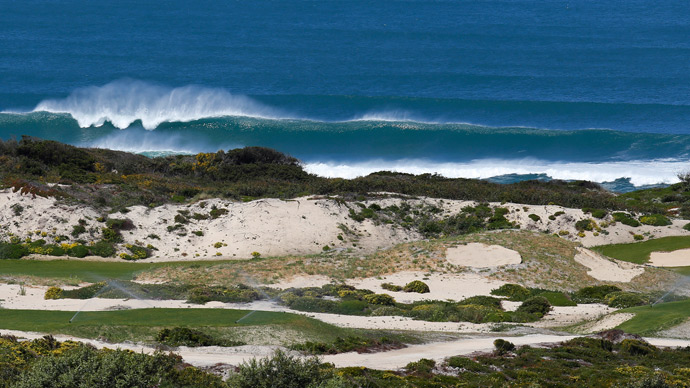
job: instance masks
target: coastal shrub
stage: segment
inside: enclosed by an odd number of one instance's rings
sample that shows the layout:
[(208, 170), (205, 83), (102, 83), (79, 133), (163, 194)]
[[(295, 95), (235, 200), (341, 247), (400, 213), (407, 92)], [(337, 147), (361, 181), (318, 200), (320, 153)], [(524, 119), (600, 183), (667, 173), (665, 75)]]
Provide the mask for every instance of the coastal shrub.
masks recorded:
[(159, 331), (156, 335), (155, 340), (159, 343), (174, 347), (183, 346), (193, 347), (204, 346), (221, 346), (226, 347), (243, 345), (245, 343), (216, 339), (207, 334), (197, 330), (184, 327), (176, 327), (171, 329), (166, 328)]
[(423, 358), (417, 361), (408, 363), (405, 367), (405, 370), (409, 373), (421, 376), (426, 376), (430, 375), (434, 368), (436, 364), (434, 360)]
[(129, 250), (130, 254), (124, 253), (119, 254), (121, 259), (128, 260), (138, 260), (145, 259), (150, 257), (150, 250), (144, 247), (139, 246), (130, 244), (125, 244), (125, 248)]
[(135, 228), (134, 223), (129, 219), (114, 219), (108, 218), (106, 221), (106, 227), (118, 231), (127, 230), (131, 230)]
[(84, 225), (79, 224), (77, 225), (73, 225), (73, 229), (71, 233), (71, 234), (73, 237), (77, 237), (82, 234), (86, 232), (86, 229)]
[(537, 292), (534, 296), (541, 296), (547, 299), (552, 306), (575, 306), (578, 304), (572, 300), (567, 295), (562, 292), (556, 291), (545, 291), (541, 292)]
[(377, 339), (358, 336), (347, 336), (345, 337), (337, 337), (332, 343), (316, 342), (308, 341), (304, 343), (291, 345), (289, 349), (306, 352), (313, 354), (335, 354), (355, 351), (359, 353), (371, 352), (372, 348), (380, 348), (391, 349), (405, 347), (400, 341), (391, 339), (385, 336)]
[(579, 231), (591, 231), (595, 228), (594, 227), (592, 220), (588, 219), (582, 219), (584, 220), (580, 220), (575, 223), (575, 228)]
[(492, 371), (489, 367), (481, 364), (467, 357), (458, 356), (454, 356), (447, 359), (447, 365), (451, 367), (461, 369), (461, 371), (465, 371), (477, 373), (486, 373)]
[(620, 222), (625, 225), (633, 227), (638, 227), (641, 225), (640, 222), (633, 218), (627, 213), (621, 212), (616, 212), (612, 214), (614, 221), (619, 222)]
[(86, 246), (79, 244), (70, 248), (67, 252), (68, 255), (72, 257), (82, 258), (87, 256), (89, 254), (89, 250)]
[(618, 287), (611, 285), (599, 285), (595, 286), (590, 286), (582, 288), (577, 291), (573, 294), (573, 300), (579, 303), (596, 303), (605, 302), (605, 297), (609, 294), (615, 292), (619, 292), (623, 290)]
[(663, 215), (659, 214), (653, 214), (645, 216), (639, 218), (640, 223), (647, 225), (656, 226), (667, 226), (673, 224), (668, 218)]
[(615, 292), (611, 292), (605, 296), (605, 300), (606, 304), (610, 307), (619, 308), (626, 308), (644, 305), (649, 304), (649, 300), (647, 296), (643, 294), (632, 292), (619, 291)]
[(490, 307), (498, 309), (501, 309), (501, 299), (489, 296), (478, 295), (476, 296), (470, 297), (457, 302), (458, 305), (476, 305)]
[(363, 296), (363, 300), (370, 304), (379, 305), (394, 305), (395, 301), (393, 297), (387, 294), (368, 294)]
[(634, 233), (633, 238), (635, 241), (639, 241), (644, 240), (644, 236), (639, 234), (635, 234)]
[(684, 225), (683, 228), (684, 230), (689, 231), (690, 231), (690, 223), (688, 223)]
[(516, 284), (505, 284), (500, 287), (491, 291), (491, 295), (503, 296), (507, 297), (510, 301), (525, 301), (532, 293), (526, 288), (520, 285)]
[(211, 211), (210, 209), (209, 215), (212, 219), (216, 219), (226, 214), (228, 214), (228, 210), (224, 208), (219, 208), (215, 206), (217, 205), (213, 205)]
[(199, 286), (191, 289), (189, 292), (187, 303), (204, 304), (210, 301), (217, 301), (225, 303), (246, 303), (261, 299), (260, 293), (254, 289), (241, 283), (233, 287), (213, 286)]
[(17, 243), (4, 243), (0, 242), (0, 259), (19, 259), (29, 254), (29, 250), (21, 244)]
[(62, 298), (71, 299), (89, 299), (94, 297), (103, 291), (105, 287), (108, 287), (108, 283), (104, 282), (99, 282), (86, 286), (70, 290), (62, 290)]
[(657, 352), (657, 348), (644, 341), (636, 339), (624, 339), (620, 344), (621, 351), (632, 355), (641, 356), (645, 356)]
[(583, 213), (588, 213), (592, 215), (592, 217), (599, 219), (602, 219), (606, 217), (608, 213), (608, 211), (603, 209), (585, 208), (582, 209)]
[(403, 287), (389, 283), (384, 283), (380, 285), (383, 289), (394, 292), (398, 292), (403, 290)]
[(96, 256), (105, 257), (111, 257), (116, 253), (116, 249), (114, 248), (113, 244), (107, 241), (100, 241), (89, 247), (91, 253)]
[(503, 339), (498, 339), (494, 340), (493, 344), (498, 354), (503, 354), (514, 351), (516, 346), (512, 343)]
[(122, 237), (119, 231), (111, 228), (105, 227), (106, 228), (102, 228), (102, 240), (107, 242), (114, 243), (118, 243), (123, 241)]
[(541, 221), (541, 217), (535, 214), (529, 214), (528, 217), (532, 220), (536, 222), (537, 222)]
[(404, 286), (403, 291), (406, 292), (410, 292), (421, 293), (421, 294), (430, 292), (429, 286), (425, 283), (421, 281), (417, 280), (410, 282)]
[(59, 299), (61, 298), (63, 294), (63, 290), (61, 288), (57, 287), (51, 287), (45, 292), (44, 297), (44, 299), (48, 300), (55, 299)]
[(176, 223), (183, 224), (187, 224), (189, 221), (186, 217), (181, 214), (176, 214), (174, 217), (174, 222)]
[(198, 231), (193, 231), (192, 233), (197, 236), (204, 236), (204, 232), (200, 230)]
[(239, 365), (235, 374), (228, 379), (229, 386), (240, 388), (264, 388), (287, 387), (293, 388), (304, 387), (316, 387), (320, 383), (333, 377), (332, 372), (322, 369), (320, 361), (316, 358), (303, 358), (291, 356), (280, 350), (276, 350), (271, 357), (259, 359), (253, 358)]
[(547, 314), (552, 308), (550, 304), (547, 299), (541, 296), (534, 296), (524, 301), (518, 308), (516, 312), (520, 313), (533, 314), (541, 317)]

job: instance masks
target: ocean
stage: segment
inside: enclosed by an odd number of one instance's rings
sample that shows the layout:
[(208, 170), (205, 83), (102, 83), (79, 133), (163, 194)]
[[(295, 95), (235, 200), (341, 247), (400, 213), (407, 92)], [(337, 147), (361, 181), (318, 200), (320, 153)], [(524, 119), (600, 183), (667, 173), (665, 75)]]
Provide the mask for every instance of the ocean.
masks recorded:
[(507, 183), (527, 179), (586, 179), (617, 191), (677, 182), (676, 174), (690, 169), (690, 7), (686, 1), (558, 1), (554, 0), (474, 1), (387, 0), (383, 1), (205, 1), (185, 2), (0, 0), (0, 139), (30, 135), (82, 146), (101, 147), (153, 155), (205, 152), (245, 146), (267, 146), (300, 158), (307, 170), (320, 175), (349, 178), (380, 170), (487, 179)]

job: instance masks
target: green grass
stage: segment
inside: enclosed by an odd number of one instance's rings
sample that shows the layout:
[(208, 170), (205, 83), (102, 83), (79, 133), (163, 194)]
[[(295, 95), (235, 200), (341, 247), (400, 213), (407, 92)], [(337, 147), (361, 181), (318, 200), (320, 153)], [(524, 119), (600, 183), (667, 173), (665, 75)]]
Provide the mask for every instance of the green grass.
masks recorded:
[[(298, 333), (301, 339), (306, 338), (316, 340), (333, 340), (338, 336), (348, 335), (349, 331), (301, 315), (277, 312), (257, 311), (248, 315), (251, 311), (223, 309), (170, 309), (152, 308), (129, 310), (90, 312), (80, 312), (70, 324), (69, 322), (76, 312), (68, 311), (17, 310), (0, 309), (0, 329), (10, 329), (72, 335), (84, 338), (104, 338), (110, 341), (119, 342), (126, 340), (135, 341), (152, 341), (158, 331), (163, 328), (183, 326), (209, 330), (222, 336), (251, 343), (253, 333), (263, 330)], [(239, 334), (248, 338), (237, 338)]]
[(606, 245), (595, 247), (593, 249), (609, 257), (620, 260), (640, 264), (646, 263), (649, 260), (651, 252), (660, 251), (668, 252), (686, 248), (690, 248), (690, 236), (672, 236), (635, 243)]
[(76, 260), (51, 260), (47, 261), (35, 260), (0, 260), (0, 276), (33, 276), (43, 278), (74, 279), (85, 282), (96, 282), (105, 279), (132, 280), (138, 272), (167, 267), (195, 267), (217, 265), (227, 261), (197, 261), (153, 263), (115, 262), (86, 261)]
[(620, 310), (620, 312), (625, 312), (634, 313), (635, 317), (621, 324), (618, 328), (630, 333), (642, 335), (651, 335), (659, 331), (664, 330), (684, 322), (690, 315), (690, 299), (681, 301), (662, 303), (653, 306), (641, 306)]

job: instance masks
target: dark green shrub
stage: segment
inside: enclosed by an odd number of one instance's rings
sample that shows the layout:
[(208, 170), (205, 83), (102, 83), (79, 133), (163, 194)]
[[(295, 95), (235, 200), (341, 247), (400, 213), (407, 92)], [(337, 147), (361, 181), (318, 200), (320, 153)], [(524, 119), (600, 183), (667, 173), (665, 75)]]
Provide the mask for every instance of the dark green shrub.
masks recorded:
[(657, 348), (644, 341), (635, 339), (624, 339), (620, 344), (621, 351), (629, 354), (639, 356), (643, 356), (651, 354), (656, 352)]
[(427, 284), (421, 281), (417, 280), (415, 280), (405, 285), (403, 289), (404, 292), (427, 293), (431, 292)]
[(589, 303), (604, 302), (605, 296), (613, 292), (618, 292), (622, 291), (619, 287), (611, 285), (599, 285), (597, 286), (593, 286), (585, 287), (577, 291), (573, 295), (573, 300), (579, 303)]
[(542, 221), (541, 220), (540, 216), (539, 216), (535, 214), (529, 214), (528, 217), (532, 220), (536, 222)]
[(592, 221), (593, 220), (587, 219), (582, 219), (584, 220), (580, 220), (575, 223), (575, 228), (580, 231), (592, 231), (594, 228)]
[(550, 304), (546, 298), (539, 296), (535, 296), (526, 300), (520, 305), (516, 311), (519, 313), (534, 314), (541, 317), (547, 314), (552, 308)]
[(109, 228), (105, 227), (107, 228), (102, 228), (102, 239), (107, 242), (114, 243), (122, 242), (122, 237), (119, 231)]
[(649, 303), (649, 299), (644, 295), (639, 293), (631, 292), (620, 291), (618, 292), (614, 292), (608, 293), (605, 297), (606, 304), (611, 307), (618, 308), (626, 308), (644, 305)]
[(612, 214), (613, 217), (616, 222), (620, 222), (625, 225), (633, 227), (638, 227), (641, 225), (640, 222), (630, 216), (629, 214), (621, 212), (616, 212)]
[(230, 386), (240, 388), (273, 388), (280, 387), (293, 388), (314, 386), (315, 384), (332, 377), (331, 373), (326, 371), (321, 368), (321, 364), (317, 358), (311, 358), (303, 359), (291, 356), (279, 350), (277, 350), (272, 357), (260, 359), (253, 358), (239, 366), (237, 373), (228, 380)]
[(174, 218), (175, 223), (183, 224), (187, 224), (189, 221), (186, 217), (181, 214), (176, 214)]
[(647, 225), (658, 226), (665, 226), (673, 224), (668, 218), (663, 215), (659, 214), (653, 214), (649, 215), (643, 216), (639, 219), (640, 223)]
[(547, 299), (552, 306), (575, 306), (578, 304), (572, 300), (565, 294), (561, 292), (555, 291), (542, 291), (544, 292), (539, 292), (534, 296), (541, 296)]
[(106, 220), (106, 227), (115, 230), (115, 231), (130, 230), (134, 229), (135, 227), (133, 223), (130, 219), (110, 219), (110, 218)]
[(67, 254), (72, 257), (82, 258), (88, 255), (89, 253), (89, 249), (85, 246), (80, 244), (75, 246), (71, 248), (67, 251)]
[(500, 287), (491, 291), (491, 295), (503, 296), (507, 297), (510, 301), (523, 301), (530, 297), (531, 293), (528, 289), (520, 285), (516, 284), (505, 284)]
[(116, 250), (111, 242), (105, 241), (100, 241), (89, 247), (90, 250), (93, 255), (103, 257), (110, 257), (116, 254)]
[(501, 309), (501, 299), (493, 297), (488, 296), (484, 296), (478, 295), (480, 296), (475, 296), (467, 298), (462, 300), (457, 303), (459, 305), (476, 305), (490, 307), (498, 309)]
[(683, 228), (685, 230), (690, 231), (690, 223), (688, 223), (684, 225)]
[(469, 358), (459, 356), (455, 356), (451, 357), (447, 360), (447, 365), (451, 367), (458, 368), (462, 370), (477, 373), (486, 373), (491, 371), (490, 368), (475, 361)]
[(497, 354), (503, 354), (514, 351), (516, 346), (512, 343), (508, 341), (499, 338), (499, 339), (494, 340), (493, 344), (496, 349)]
[(77, 237), (83, 233), (87, 232), (86, 231), (86, 227), (80, 224), (78, 225), (74, 225), (71, 234), (73, 237)]
[(421, 358), (419, 361), (409, 363), (405, 366), (405, 370), (409, 373), (424, 376), (430, 375), (434, 368), (436, 364), (434, 360)]
[(245, 343), (216, 339), (207, 334), (197, 330), (184, 327), (176, 327), (171, 329), (163, 329), (158, 332), (156, 336), (156, 341), (163, 344), (174, 347), (181, 346), (195, 347), (202, 346), (222, 346), (226, 347), (243, 345)]
[(213, 205), (211, 210), (210, 210), (209, 214), (212, 219), (216, 219), (228, 213), (228, 210), (224, 208), (217, 208), (216, 205)]
[(21, 244), (15, 243), (0, 243), (0, 259), (19, 259), (29, 254), (29, 250)]

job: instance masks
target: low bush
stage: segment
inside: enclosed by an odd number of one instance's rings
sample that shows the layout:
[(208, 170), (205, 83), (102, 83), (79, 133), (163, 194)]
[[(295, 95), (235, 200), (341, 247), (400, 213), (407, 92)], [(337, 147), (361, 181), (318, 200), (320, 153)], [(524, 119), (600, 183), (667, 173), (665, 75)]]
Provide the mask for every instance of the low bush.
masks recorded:
[(389, 295), (385, 294), (367, 294), (369, 295), (364, 295), (363, 300), (370, 304), (377, 305), (394, 305), (395, 301), (393, 297)]
[(307, 342), (299, 344), (291, 345), (290, 349), (319, 355), (324, 354), (335, 354), (355, 351), (359, 353), (370, 352), (374, 349), (379, 348), (391, 349), (405, 347), (401, 342), (384, 337), (379, 339), (371, 338), (367, 338), (359, 336), (349, 336), (345, 337), (337, 337), (332, 343), (316, 342)]
[(635, 339), (624, 339), (620, 344), (621, 351), (627, 353), (631, 355), (641, 356), (645, 356), (654, 353), (658, 350), (657, 348), (644, 341)]
[(116, 250), (113, 244), (107, 241), (100, 241), (89, 247), (91, 253), (96, 256), (105, 257), (110, 257), (116, 254)]
[(501, 338), (494, 340), (493, 344), (498, 354), (503, 354), (514, 351), (516, 347), (515, 346), (514, 344)]
[(573, 294), (573, 300), (579, 303), (601, 303), (605, 302), (605, 297), (609, 294), (613, 292), (618, 292), (622, 291), (619, 287), (611, 285), (600, 285), (596, 286), (591, 286), (582, 288), (574, 293)]
[(434, 368), (436, 364), (434, 360), (422, 358), (418, 361), (409, 363), (405, 366), (405, 370), (410, 373), (422, 376), (426, 376), (430, 375)]
[(197, 330), (184, 327), (177, 327), (170, 329), (163, 329), (158, 332), (155, 339), (159, 343), (174, 347), (181, 346), (195, 347), (202, 346), (220, 346), (227, 347), (244, 345), (244, 343), (240, 342), (216, 339), (207, 334)]
[(57, 287), (50, 287), (45, 293), (44, 295), (44, 299), (49, 300), (62, 298), (63, 294), (63, 290), (61, 288)]
[(633, 227), (638, 227), (641, 225), (640, 222), (633, 218), (627, 213), (621, 212), (616, 212), (612, 214), (614, 221), (619, 222), (620, 222), (625, 225)]
[(21, 244), (17, 243), (4, 243), (0, 242), (0, 259), (19, 259), (29, 254), (29, 250)]
[(403, 290), (403, 287), (389, 283), (384, 283), (380, 285), (383, 289), (394, 292), (398, 292)]
[(528, 217), (532, 220), (536, 222), (537, 222), (541, 221), (541, 217), (535, 214), (529, 214)]
[(619, 308), (626, 308), (644, 305), (649, 303), (649, 299), (646, 295), (638, 293), (632, 292), (618, 291), (609, 293), (605, 296), (605, 300), (606, 304), (610, 307)]
[(253, 358), (239, 365), (237, 372), (229, 378), (227, 385), (238, 388), (264, 388), (287, 387), (291, 388), (306, 387), (314, 387), (318, 384), (332, 377), (332, 372), (325, 372), (322, 368), (320, 361), (316, 358), (308, 358), (304, 359), (292, 356), (278, 349), (272, 357), (259, 359)]
[(524, 301), (518, 308), (516, 312), (520, 313), (533, 314), (542, 317), (548, 313), (552, 308), (550, 304), (547, 299), (541, 296), (534, 296)]
[(68, 255), (72, 257), (82, 258), (87, 256), (89, 253), (89, 249), (85, 246), (80, 244), (70, 248), (67, 252)]
[(430, 292), (429, 286), (425, 283), (421, 281), (417, 280), (410, 282), (404, 286), (403, 291), (406, 292), (410, 292), (421, 293), (421, 294)]
[(651, 215), (644, 216), (639, 219), (640, 223), (647, 225), (656, 226), (667, 226), (673, 224), (668, 218), (663, 215), (659, 214), (653, 214)]
[(528, 289), (520, 285), (516, 284), (505, 284), (500, 287), (491, 291), (491, 295), (503, 296), (507, 297), (510, 301), (523, 301), (530, 297), (531, 293)]

